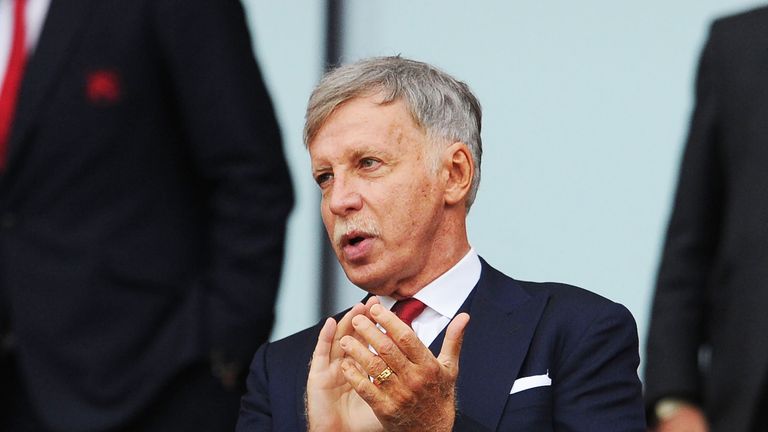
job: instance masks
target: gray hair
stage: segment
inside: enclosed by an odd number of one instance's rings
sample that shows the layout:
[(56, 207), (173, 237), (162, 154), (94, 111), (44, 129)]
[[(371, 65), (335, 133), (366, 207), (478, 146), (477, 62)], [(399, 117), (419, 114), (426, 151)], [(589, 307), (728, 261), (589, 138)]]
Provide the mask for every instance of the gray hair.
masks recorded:
[[(482, 150), (481, 133), (481, 105), (467, 85), (431, 65), (397, 56), (370, 58), (336, 68), (325, 75), (310, 96), (305, 118), (304, 141), (307, 146), (328, 118), (338, 106), (354, 98), (379, 94), (383, 96), (383, 104), (403, 100), (415, 123), (426, 131), (428, 139), (438, 148), (437, 143), (449, 144), (458, 141), (467, 144), (472, 156), (475, 169), (470, 190), (466, 199), (467, 211), (472, 206), (479, 186)], [(440, 163), (435, 156), (435, 168)]]

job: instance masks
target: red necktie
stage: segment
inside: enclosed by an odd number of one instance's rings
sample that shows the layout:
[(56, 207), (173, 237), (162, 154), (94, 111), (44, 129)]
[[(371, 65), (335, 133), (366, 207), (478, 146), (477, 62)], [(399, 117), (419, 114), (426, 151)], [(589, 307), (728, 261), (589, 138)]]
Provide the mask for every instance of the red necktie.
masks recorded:
[(26, 0), (15, 0), (14, 9), (12, 43), (7, 67), (0, 94), (0, 169), (5, 168), (8, 142), (15, 108), (26, 60), (26, 43), (25, 16)]
[(417, 299), (413, 298), (409, 298), (396, 302), (393, 306), (391, 310), (394, 313), (405, 323), (410, 327), (412, 322), (426, 307), (426, 305)]

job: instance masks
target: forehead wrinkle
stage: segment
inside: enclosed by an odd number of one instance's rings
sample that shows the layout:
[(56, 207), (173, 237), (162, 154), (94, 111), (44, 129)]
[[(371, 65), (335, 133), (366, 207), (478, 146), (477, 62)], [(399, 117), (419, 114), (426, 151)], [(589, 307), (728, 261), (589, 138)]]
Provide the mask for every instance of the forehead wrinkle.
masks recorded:
[[(383, 124), (376, 121), (378, 113), (364, 112), (361, 116), (349, 118), (342, 114), (343, 109), (349, 108), (347, 104), (360, 100), (356, 98), (339, 106), (319, 129), (313, 140), (308, 145), (310, 154), (314, 153), (312, 147), (319, 141), (325, 141), (325, 151), (317, 159), (331, 165), (340, 164), (366, 156), (379, 156), (392, 158), (405, 147), (409, 147), (428, 135), (424, 127), (420, 125), (407, 109), (403, 101), (399, 100), (383, 103), (376, 101), (366, 101), (373, 105), (391, 112), (392, 108), (396, 111)], [(350, 133), (355, 136), (349, 137)]]
[(349, 159), (356, 160), (364, 157), (371, 156), (375, 156), (379, 157), (384, 156), (391, 156), (391, 153), (388, 148), (379, 148), (372, 146), (365, 146), (352, 149), (349, 155)]
[(322, 164), (315, 165), (313, 164), (311, 168), (311, 169), (313, 173), (315, 173), (323, 171), (327, 171), (331, 169), (331, 165), (324, 163)]

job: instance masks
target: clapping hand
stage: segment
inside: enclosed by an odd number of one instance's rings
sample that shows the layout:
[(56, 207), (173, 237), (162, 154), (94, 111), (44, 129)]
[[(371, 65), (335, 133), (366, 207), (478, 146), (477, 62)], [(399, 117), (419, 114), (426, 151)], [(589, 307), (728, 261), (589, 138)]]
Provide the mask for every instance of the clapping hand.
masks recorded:
[(367, 313), (371, 305), (379, 301), (373, 296), (366, 305), (356, 304), (337, 324), (333, 318), (328, 318), (321, 330), (312, 359), (307, 386), (307, 416), (309, 432), (367, 432), (382, 431), (383, 427), (367, 403), (355, 392), (342, 373), (341, 367), (345, 354), (338, 342), (344, 336), (353, 335), (352, 318)]
[[(313, 358), (307, 389), (307, 409), (310, 431), (451, 431), (455, 418), (455, 385), (459, 369), (458, 361), (465, 328), (469, 321), (469, 315), (465, 313), (457, 315), (448, 326), (440, 354), (437, 358), (418, 338), (411, 328), (372, 298), (366, 305), (358, 304), (337, 324), (331, 319), (326, 322), (320, 334)], [(376, 323), (385, 330), (386, 334), (377, 327)], [(368, 346), (375, 348), (375, 354)]]

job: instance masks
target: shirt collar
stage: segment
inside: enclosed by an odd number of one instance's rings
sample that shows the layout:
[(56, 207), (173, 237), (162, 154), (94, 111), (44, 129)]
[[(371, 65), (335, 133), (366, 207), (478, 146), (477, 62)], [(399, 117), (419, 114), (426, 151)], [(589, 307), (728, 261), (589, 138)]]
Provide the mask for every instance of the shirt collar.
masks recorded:
[[(482, 267), (478, 256), (474, 248), (470, 248), (468, 253), (450, 269), (416, 293), (413, 297), (419, 300), (442, 316), (452, 319), (477, 283), (480, 277)], [(378, 296), (381, 304), (389, 309), (393, 306), (396, 300), (388, 296)]]

